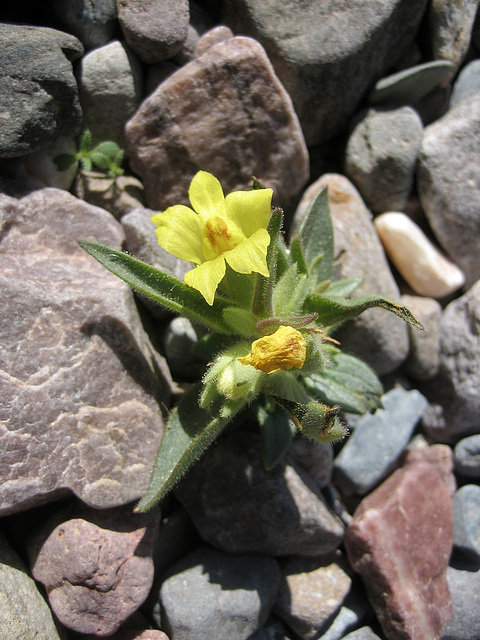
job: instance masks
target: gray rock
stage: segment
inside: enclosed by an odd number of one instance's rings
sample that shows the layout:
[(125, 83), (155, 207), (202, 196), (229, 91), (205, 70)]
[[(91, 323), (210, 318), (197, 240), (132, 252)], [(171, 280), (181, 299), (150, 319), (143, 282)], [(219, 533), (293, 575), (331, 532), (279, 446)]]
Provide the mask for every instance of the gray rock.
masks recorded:
[(472, 97), (476, 94), (480, 92), (480, 60), (473, 60), (462, 69), (457, 78), (454, 84), (450, 100), (450, 108), (456, 107), (459, 103)]
[(364, 626), (344, 636), (343, 640), (381, 640), (379, 636), (368, 626)]
[(60, 640), (61, 636), (57, 630), (50, 609), (38, 589), (35, 582), (30, 576), (20, 557), (16, 554), (4, 537), (0, 533), (0, 624), (2, 640), (36, 640), (41, 637), (50, 640)]
[(480, 94), (475, 94), (472, 98), (462, 101), (442, 118), (425, 128), (417, 172), (417, 183), (420, 200), (434, 234), (441, 245), (465, 274), (467, 288), (480, 278), (480, 262), (477, 256), (477, 250), (480, 240), (480, 217), (478, 213), (480, 206)]
[(107, 44), (112, 38), (116, 27), (117, 11), (116, 0), (47, 0), (48, 10), (52, 12), (61, 27), (78, 38), (82, 43), (86, 50), (93, 49)]
[(367, 414), (359, 420), (354, 431), (336, 458), (334, 465), (334, 476), (338, 484), (347, 495), (355, 493), (364, 495), (386, 478), (395, 466), (400, 456), (405, 449), (415, 427), (427, 406), (427, 401), (417, 390), (407, 391), (401, 388), (394, 388), (382, 397), (383, 409), (379, 409), (373, 414)]
[(201, 56), (207, 49), (214, 45), (227, 40), (234, 36), (233, 32), (227, 27), (222, 25), (213, 28), (203, 35), (198, 42), (196, 52), (197, 56)]
[(138, 499), (146, 490), (163, 427), (159, 402), (169, 403), (168, 371), (162, 359), (156, 355), (144, 331), (129, 287), (113, 276), (78, 246), (80, 239), (94, 240), (118, 249), (125, 239), (120, 226), (109, 213), (80, 201), (63, 190), (47, 189), (19, 194), (17, 186), (9, 192), (3, 183), (0, 217), (2, 231), (0, 248), (2, 305), (0, 315), (1, 347), (0, 351), (2, 418), (0, 470), (0, 511), (5, 514), (51, 500), (71, 491), (92, 507), (103, 508), (120, 505)]
[(80, 99), (84, 116), (84, 128), (91, 131), (94, 143), (112, 139), (122, 147), (125, 147), (125, 141), (124, 130), (126, 122), (133, 116), (143, 96), (143, 87), (142, 68), (139, 61), (127, 45), (116, 40), (104, 46), (95, 49), (82, 58), (78, 73), (80, 92)]
[(139, 59), (148, 64), (154, 64), (173, 57), (180, 49), (187, 37), (189, 20), (189, 5), (188, 0), (161, 0), (154, 2), (147, 0), (117, 0), (118, 20), (125, 38), (127, 42)]
[(473, 570), (450, 567), (448, 567), (447, 574), (447, 578), (453, 604), (453, 619), (451, 623), (447, 628), (442, 636), (442, 640), (471, 640), (480, 637), (480, 570)]
[(425, 327), (426, 331), (419, 331), (412, 327), (408, 327), (410, 344), (409, 354), (404, 364), (405, 372), (415, 380), (426, 380), (432, 378), (438, 373), (440, 361), (440, 321), (442, 310), (440, 303), (432, 298), (408, 295), (403, 295), (401, 301)]
[(354, 585), (341, 606), (333, 620), (329, 620), (327, 624), (321, 631), (320, 640), (342, 640), (349, 631), (358, 627), (358, 626), (367, 615), (371, 613), (371, 608), (367, 600), (366, 594), (362, 590), (359, 585)]
[(419, 116), (411, 107), (405, 106), (400, 108), (384, 109), (369, 109), (361, 114), (349, 137), (346, 149), (345, 166), (346, 174), (356, 186), (369, 209), (375, 213), (381, 213), (385, 211), (402, 211), (405, 206), (412, 186), (417, 157), (422, 140), (423, 126)]
[(78, 198), (112, 213), (118, 220), (131, 211), (143, 206), (143, 186), (140, 181), (130, 175), (121, 175), (113, 178), (101, 172), (95, 171), (86, 171), (82, 170), (77, 173), (74, 185), (74, 193)]
[(180, 66), (188, 63), (199, 54), (198, 46), (204, 35), (210, 31), (230, 31), (230, 36), (234, 36), (228, 28), (221, 26), (215, 27), (214, 23), (209, 15), (203, 7), (191, 0), (188, 3), (190, 14), (190, 20), (188, 25), (187, 36), (178, 53), (173, 57), (173, 61)]
[(294, 438), (289, 448), (289, 453), (301, 467), (303, 467), (314, 481), (319, 490), (323, 489), (330, 483), (333, 469), (333, 445), (325, 443), (314, 442), (298, 434), (298, 437)]
[(278, 76), (292, 98), (309, 147), (324, 141), (336, 134), (354, 112), (365, 93), (375, 80), (389, 70), (409, 47), (419, 24), (426, 4), (423, 0), (414, 3), (403, 0), (364, 2), (298, 2), (294, 0), (225, 0), (222, 5), (222, 21), (236, 33), (252, 36), (265, 47)]
[(0, 61), (0, 157), (16, 157), (36, 151), (61, 136), (75, 135), (80, 131), (82, 116), (78, 95), (78, 90), (71, 63), (83, 53), (83, 46), (74, 36), (48, 28), (8, 24), (0, 24), (0, 47), (2, 54)]
[(195, 354), (194, 348), (198, 341), (200, 336), (198, 328), (194, 327), (188, 318), (176, 317), (169, 324), (165, 332), (163, 343), (165, 355), (171, 372), (174, 378), (182, 380), (195, 381), (202, 377), (205, 370), (206, 363)]
[(203, 539), (220, 549), (233, 553), (265, 553), (273, 555), (319, 555), (330, 552), (338, 546), (343, 537), (343, 527), (340, 521), (327, 507), (321, 494), (307, 474), (290, 459), (286, 458), (269, 471), (265, 469), (259, 436), (244, 425), (244, 429), (228, 433), (197, 462), (177, 488), (175, 493), (186, 509)]
[(190, 182), (198, 169), (208, 170), (219, 179), (226, 193), (251, 187), (253, 175), (274, 191), (275, 202), (283, 206), (296, 196), (308, 177), (308, 156), (301, 130), (290, 99), (278, 80), (262, 47), (250, 39), (232, 38), (207, 49), (205, 53), (180, 69), (159, 86), (157, 90), (143, 102), (137, 113), (127, 124), (126, 132), (133, 170), (142, 177), (148, 207), (161, 210), (170, 205), (188, 202), (187, 193)]
[(471, 484), (468, 484), (461, 487), (455, 494), (452, 499), (453, 514), (454, 520), (454, 536), (453, 543), (456, 550), (476, 561), (480, 561), (480, 486)]
[(464, 438), (457, 443), (454, 450), (455, 456), (455, 468), (457, 473), (467, 478), (480, 479), (480, 434), (479, 434)]
[(280, 580), (280, 570), (275, 560), (267, 556), (257, 555), (231, 555), (206, 547), (201, 547), (175, 564), (162, 586), (160, 593), (162, 609), (161, 624), (169, 636), (183, 640), (244, 640), (259, 628), (267, 618), (273, 605)]

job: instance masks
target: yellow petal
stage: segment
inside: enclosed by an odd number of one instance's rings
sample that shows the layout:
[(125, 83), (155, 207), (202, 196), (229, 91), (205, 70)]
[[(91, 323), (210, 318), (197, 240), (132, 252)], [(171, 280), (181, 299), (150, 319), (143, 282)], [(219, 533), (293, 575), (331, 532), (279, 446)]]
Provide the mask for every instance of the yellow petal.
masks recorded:
[(251, 237), (246, 239), (233, 249), (223, 254), (227, 262), (232, 269), (237, 272), (247, 274), (254, 272), (259, 273), (267, 277), (269, 276), (266, 260), (267, 249), (270, 242), (270, 237), (266, 229), (258, 229)]
[(267, 374), (273, 373), (280, 370), (287, 371), (294, 367), (301, 369), (304, 364), (306, 356), (306, 343), (301, 333), (297, 330), (290, 326), (281, 326), (275, 333), (257, 340), (252, 343), (252, 349), (251, 353), (244, 357), (238, 359), (241, 364), (254, 366), (257, 369)]
[(202, 248), (202, 241), (201, 222), (199, 216), (188, 207), (181, 205), (176, 205), (166, 209), (163, 213), (155, 214), (151, 219), (153, 223), (157, 226), (156, 234), (159, 245), (164, 249), (175, 256), (184, 260), (198, 264), (202, 263), (204, 259)]
[(265, 229), (268, 223), (271, 211), (271, 202), (273, 194), (272, 189), (257, 189), (259, 190), (243, 191), (234, 192), (226, 196), (225, 202), (227, 218), (233, 221), (242, 231), (247, 238), (249, 237), (259, 229)]
[(223, 254), (214, 260), (207, 261), (186, 273), (184, 279), (186, 284), (198, 290), (203, 296), (209, 305), (213, 304), (215, 293), (219, 283), (225, 275), (226, 267)]
[(202, 215), (202, 219), (206, 216), (218, 215), (224, 218), (225, 214), (225, 205), (223, 189), (218, 179), (206, 171), (199, 171), (193, 178), (189, 188), (189, 199), (195, 211)]

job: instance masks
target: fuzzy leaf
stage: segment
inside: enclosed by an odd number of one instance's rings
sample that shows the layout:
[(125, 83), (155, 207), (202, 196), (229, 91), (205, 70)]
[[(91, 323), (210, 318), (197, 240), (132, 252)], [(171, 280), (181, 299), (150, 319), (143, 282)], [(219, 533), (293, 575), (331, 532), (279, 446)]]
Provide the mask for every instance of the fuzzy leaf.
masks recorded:
[[(332, 282), (325, 288), (324, 292), (327, 296), (346, 297), (350, 296), (362, 283), (362, 278), (349, 278)], [(314, 293), (320, 293), (318, 290)]]
[(297, 264), (295, 262), (284, 274), (274, 288), (272, 298), (272, 310), (274, 316), (288, 317), (297, 314), (301, 309), (307, 295), (309, 283), (306, 276), (298, 274)]
[(266, 260), (269, 273), (269, 277), (267, 278), (259, 274), (256, 280), (256, 288), (252, 308), (253, 313), (258, 316), (262, 316), (269, 315), (271, 305), (272, 285), (276, 280), (277, 258), (279, 250), (279, 242), (281, 242), (281, 233), (283, 222), (283, 213), (281, 209), (275, 208), (268, 223), (267, 230), (270, 236), (270, 243), (267, 250)]

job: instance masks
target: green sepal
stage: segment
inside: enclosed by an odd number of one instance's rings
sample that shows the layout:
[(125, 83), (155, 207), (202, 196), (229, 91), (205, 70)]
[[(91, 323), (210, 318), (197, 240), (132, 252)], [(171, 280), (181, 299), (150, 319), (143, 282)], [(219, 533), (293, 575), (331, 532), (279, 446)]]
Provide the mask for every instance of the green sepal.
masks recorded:
[(198, 401), (201, 385), (197, 384), (188, 390), (171, 413), (163, 435), (151, 476), (149, 488), (135, 508), (135, 512), (144, 512), (156, 505), (174, 486), (201, 455), (205, 450), (219, 435), (236, 414), (247, 404), (247, 400), (230, 401), (219, 397), (206, 408), (200, 408)]
[(348, 433), (348, 429), (336, 418), (341, 407), (337, 406), (330, 407), (315, 400), (311, 400), (306, 404), (301, 404), (288, 401), (281, 398), (275, 398), (276, 403), (286, 411), (304, 436), (314, 441), (323, 443), (336, 442), (344, 438)]
[(279, 243), (281, 240), (281, 234), (283, 222), (283, 211), (279, 208), (275, 208), (272, 213), (267, 228), (270, 238), (270, 242), (267, 250), (266, 261), (269, 274), (268, 278), (260, 274), (257, 275), (255, 292), (253, 300), (252, 311), (257, 317), (264, 317), (269, 315), (271, 311), (271, 305), (272, 285), (276, 280), (277, 258), (279, 250)]
[(285, 411), (283, 411), (275, 404), (271, 407), (266, 408), (260, 404), (257, 407), (257, 421), (260, 425), (262, 446), (265, 468), (269, 470), (275, 467), (287, 451), (296, 432), (296, 427)]
[(209, 328), (222, 333), (233, 334), (234, 332), (224, 318), (224, 310), (230, 306), (227, 302), (216, 296), (213, 306), (210, 306), (199, 292), (173, 277), (121, 251), (109, 248), (103, 245), (88, 241), (83, 241), (79, 243), (82, 248), (110, 271), (128, 284), (135, 290), (177, 314), (182, 315)]

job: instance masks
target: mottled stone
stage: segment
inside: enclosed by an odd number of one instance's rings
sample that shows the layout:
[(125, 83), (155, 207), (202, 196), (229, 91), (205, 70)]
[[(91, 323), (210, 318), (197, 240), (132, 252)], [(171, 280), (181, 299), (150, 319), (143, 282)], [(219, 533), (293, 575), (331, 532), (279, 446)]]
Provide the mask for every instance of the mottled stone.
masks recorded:
[(387, 109), (371, 108), (360, 115), (356, 122), (348, 140), (345, 153), (345, 172), (358, 189), (369, 209), (375, 213), (393, 210), (400, 211), (405, 207), (412, 185), (417, 158), (423, 134), (423, 126), (419, 116), (411, 107), (404, 107)]
[(117, 249), (121, 247), (124, 237), (120, 226), (109, 213), (81, 201), (64, 191), (49, 189), (20, 193), (14, 188), (7, 194), (3, 183), (3, 194), (0, 204), (1, 242), (0, 249), (2, 305), (0, 315), (1, 420), (0, 507), (2, 514), (25, 509), (71, 491), (92, 507), (103, 508), (120, 505), (138, 499), (146, 490), (163, 427), (158, 401), (169, 403), (168, 372), (163, 360), (155, 352), (142, 327), (130, 288), (112, 275), (79, 247), (79, 239), (94, 240)]
[(438, 373), (440, 362), (440, 322), (442, 307), (438, 301), (427, 297), (407, 295), (402, 295), (401, 301), (425, 327), (425, 331), (420, 331), (413, 327), (408, 327), (410, 346), (409, 354), (403, 365), (406, 372), (410, 377), (416, 380), (426, 380), (432, 378)]
[(417, 224), (404, 213), (391, 211), (384, 213), (374, 219), (374, 224), (387, 254), (395, 266), (414, 292), (420, 295), (435, 298), (443, 298), (457, 291), (465, 282), (465, 277), (462, 271), (442, 254), (427, 237)]
[(450, 566), (447, 570), (447, 578), (453, 604), (453, 619), (451, 623), (445, 631), (442, 640), (472, 640), (480, 637), (480, 569), (472, 570), (469, 568), (455, 568)]
[(231, 553), (265, 553), (275, 555), (319, 555), (330, 552), (340, 544), (343, 534), (343, 527), (340, 521), (328, 508), (320, 492), (306, 473), (288, 457), (270, 470), (265, 469), (259, 436), (256, 431), (246, 430), (246, 424), (242, 430), (227, 434), (198, 461), (175, 491), (178, 497), (191, 517), (202, 538), (216, 547)]
[(457, 443), (454, 450), (455, 458), (455, 468), (457, 473), (467, 478), (480, 479), (480, 433), (472, 436), (464, 438)]
[(159, 509), (153, 510), (147, 514), (132, 514), (132, 506), (110, 510), (76, 509), (65, 512), (59, 512), (30, 538), (28, 549), (33, 576), (45, 586), (50, 604), (57, 617), (66, 627), (81, 633), (93, 633), (99, 635), (111, 635), (140, 606), (147, 596), (153, 582), (153, 567), (152, 554), (160, 516)]
[(469, 557), (476, 562), (480, 562), (480, 486), (471, 484), (468, 484), (461, 487), (455, 494), (452, 499), (454, 526), (454, 532), (453, 543), (456, 550)]
[(339, 610), (351, 586), (351, 579), (346, 570), (346, 563), (338, 551), (337, 553), (319, 558), (292, 557), (281, 564), (283, 578), (274, 608), (275, 613), (304, 640), (313, 640), (329, 618)]
[(203, 35), (198, 42), (196, 52), (197, 56), (201, 56), (205, 51), (216, 44), (226, 41), (234, 36), (233, 32), (226, 26), (221, 25), (215, 27), (204, 34)]
[(379, 487), (363, 500), (355, 512), (353, 522), (347, 529), (345, 536), (345, 545), (352, 567), (361, 575), (378, 618), (389, 640), (438, 640), (452, 616), (452, 606), (446, 578), (446, 571), (451, 550), (453, 533), (451, 499), (437, 471), (429, 463), (417, 462), (397, 470)]
[(480, 94), (477, 93), (469, 99), (461, 101), (457, 106), (449, 110), (444, 117), (425, 128), (419, 159), (417, 174), (417, 182), (419, 197), (435, 237), (453, 260), (464, 272), (468, 288), (480, 277), (480, 262), (477, 255), (477, 251), (480, 240), (480, 217), (478, 213), (480, 206)]
[(46, 0), (47, 11), (52, 12), (61, 27), (78, 38), (87, 50), (105, 45), (112, 39), (116, 27), (117, 11), (116, 0)]
[(224, 640), (228, 638), (248, 638), (267, 618), (272, 608), (280, 581), (280, 570), (276, 561), (271, 557), (259, 555), (231, 555), (206, 547), (200, 547), (173, 566), (163, 583), (160, 593), (162, 612), (161, 625), (170, 637), (185, 640)]
[(450, 100), (450, 108), (454, 107), (464, 100), (471, 98), (476, 93), (480, 93), (480, 60), (476, 59), (465, 66), (461, 71), (455, 81)]
[(427, 462), (436, 468), (451, 497), (455, 492), (457, 487), (456, 480), (454, 473), (454, 461), (453, 452), (450, 446), (439, 444), (428, 446), (422, 446), (410, 449), (405, 452), (401, 459), (402, 466), (415, 462)]
[(199, 169), (207, 170), (219, 178), (226, 193), (251, 187), (253, 176), (274, 190), (275, 201), (283, 206), (296, 196), (308, 177), (308, 156), (301, 130), (290, 99), (278, 80), (262, 47), (251, 39), (236, 37), (208, 48), (204, 54), (183, 67), (171, 76), (147, 99), (127, 125), (126, 132), (133, 169), (142, 177), (148, 206), (154, 209), (163, 209), (171, 204), (188, 203), (187, 192), (192, 178)]

